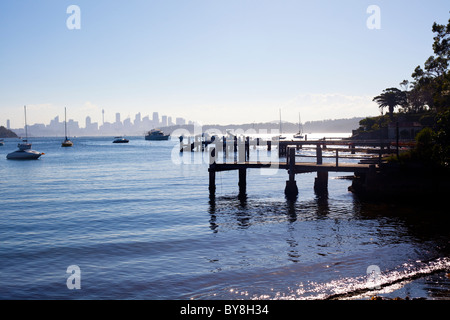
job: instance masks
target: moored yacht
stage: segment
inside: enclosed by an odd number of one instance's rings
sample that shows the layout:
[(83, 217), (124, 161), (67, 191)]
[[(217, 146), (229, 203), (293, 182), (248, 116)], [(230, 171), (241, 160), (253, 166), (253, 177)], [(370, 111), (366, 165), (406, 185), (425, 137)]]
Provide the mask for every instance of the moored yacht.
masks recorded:
[(8, 154), (6, 158), (10, 160), (38, 160), (41, 155), (45, 154), (31, 149), (32, 145), (28, 142), (27, 135), (28, 137), (27, 131), (26, 110), (26, 106), (24, 106), (25, 120), (25, 127), (26, 139), (23, 140), (23, 142), (18, 144), (19, 149), (13, 152)]
[(303, 130), (300, 117), (300, 112), (299, 114), (299, 129), (298, 134), (297, 132), (294, 136), (294, 138), (300, 139), (303, 139), (304, 137)]
[(18, 144), (19, 149), (13, 152), (8, 154), (7, 157), (8, 160), (38, 160), (41, 155), (45, 154), (31, 149), (32, 144), (27, 141), (28, 140), (23, 140), (23, 142)]
[(62, 142), (61, 146), (64, 147), (71, 147), (73, 146), (73, 142), (68, 139), (67, 134), (67, 129), (66, 112), (66, 107), (65, 109), (65, 123), (64, 121), (65, 127), (65, 140)]

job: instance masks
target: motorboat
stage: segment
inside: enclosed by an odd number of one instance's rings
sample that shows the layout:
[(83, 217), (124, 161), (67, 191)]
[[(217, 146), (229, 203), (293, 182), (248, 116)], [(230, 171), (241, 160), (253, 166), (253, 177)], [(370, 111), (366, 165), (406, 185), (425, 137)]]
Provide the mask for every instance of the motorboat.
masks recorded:
[(31, 149), (32, 145), (32, 144), (28, 142), (27, 124), (26, 117), (26, 106), (24, 106), (25, 120), (25, 129), (26, 137), (27, 138), (22, 141), (23, 142), (18, 144), (18, 150), (8, 154), (6, 158), (9, 160), (36, 160), (42, 157), (40, 156), (46, 154)]
[(65, 123), (64, 121), (65, 125), (65, 139), (62, 143), (61, 146), (64, 147), (71, 147), (73, 146), (73, 142), (68, 139), (67, 134), (67, 129), (66, 112), (66, 107), (65, 109)]
[(129, 140), (123, 137), (118, 136), (120, 137), (115, 137), (113, 141), (113, 143), (128, 143), (129, 141)]
[(0, 139), (0, 146), (3, 146), (4, 144), (4, 140), (2, 139)]
[(151, 129), (153, 130), (149, 131), (145, 137), (145, 140), (158, 141), (169, 140), (170, 134), (166, 135), (165, 135), (163, 131), (159, 129)]
[(7, 157), (8, 160), (35, 160), (39, 159), (41, 155), (45, 154), (31, 149), (32, 145), (27, 140), (23, 140), (23, 142), (18, 144), (18, 150), (8, 154)]

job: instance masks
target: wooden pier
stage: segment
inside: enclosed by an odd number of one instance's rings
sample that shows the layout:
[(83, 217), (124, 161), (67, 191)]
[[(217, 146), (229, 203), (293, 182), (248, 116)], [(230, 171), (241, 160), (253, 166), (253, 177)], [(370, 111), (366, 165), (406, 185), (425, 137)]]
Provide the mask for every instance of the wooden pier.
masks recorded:
[[(239, 175), (239, 196), (246, 195), (247, 175), (247, 169), (255, 169), (274, 168), (287, 170), (288, 178), (285, 188), (285, 194), (288, 199), (296, 199), (298, 195), (298, 188), (294, 175), (303, 173), (316, 172), (314, 187), (316, 193), (323, 193), (328, 191), (328, 172), (345, 172), (360, 175), (376, 171), (382, 161), (384, 155), (396, 152), (396, 148), (392, 148), (393, 144), (387, 141), (359, 141), (343, 140), (285, 141), (277, 141), (279, 158), (277, 162), (267, 161), (250, 161), (250, 154), (249, 149), (252, 144), (248, 138), (234, 145), (232, 150), (236, 152), (235, 161), (219, 163), (217, 150), (222, 150), (224, 157), (228, 148), (219, 138), (210, 142), (209, 188), (210, 196), (214, 198), (216, 189), (216, 173), (224, 171), (237, 170)], [(315, 155), (298, 155), (295, 151), (307, 149), (315, 149)], [(297, 162), (295, 157), (316, 157), (316, 162)], [(273, 147), (273, 141), (270, 143), (258, 141), (258, 146), (267, 145), (268, 149)], [(360, 163), (346, 163), (344, 159), (360, 159)], [(323, 162), (323, 158), (333, 158), (334, 162)], [(335, 155), (327, 156), (323, 155), (324, 150)], [(362, 156), (362, 154), (371, 154), (371, 156)], [(343, 153), (350, 153), (350, 155), (343, 155)]]

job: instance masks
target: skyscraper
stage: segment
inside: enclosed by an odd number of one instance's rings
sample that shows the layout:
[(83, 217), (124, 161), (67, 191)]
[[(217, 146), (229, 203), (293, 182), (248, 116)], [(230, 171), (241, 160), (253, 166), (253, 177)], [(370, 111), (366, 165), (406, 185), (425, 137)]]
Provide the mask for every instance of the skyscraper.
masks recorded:
[(158, 126), (159, 124), (159, 116), (158, 112), (154, 112), (153, 115), (153, 122), (155, 126)]
[(141, 123), (141, 113), (137, 113), (135, 117), (134, 124), (134, 125), (138, 125), (138, 127)]

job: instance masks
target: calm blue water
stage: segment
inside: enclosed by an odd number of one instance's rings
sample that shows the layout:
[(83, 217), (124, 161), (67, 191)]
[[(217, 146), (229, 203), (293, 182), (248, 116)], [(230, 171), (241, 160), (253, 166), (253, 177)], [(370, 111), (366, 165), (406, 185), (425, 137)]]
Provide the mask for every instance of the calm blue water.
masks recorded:
[[(298, 201), (291, 203), (286, 200), (283, 192), (287, 175), (283, 170), (270, 175), (261, 175), (258, 170), (248, 170), (247, 200), (238, 200), (238, 172), (218, 172), (216, 180), (217, 189), (215, 202), (209, 200), (207, 162), (201, 153), (185, 153), (181, 161), (173, 161), (175, 154), (178, 158), (177, 141), (149, 142), (140, 137), (130, 137), (130, 144), (113, 144), (110, 137), (74, 138), (74, 148), (60, 148), (61, 138), (33, 138), (33, 149), (46, 153), (39, 161), (6, 161), (6, 154), (16, 149), (17, 140), (8, 140), (0, 150), (1, 201), (0, 218), (0, 299), (321, 299), (336, 295), (353, 299), (365, 299), (375, 294), (387, 297), (424, 297), (428, 299), (449, 299), (450, 281), (446, 276), (450, 269), (448, 221), (439, 216), (448, 208), (362, 202), (346, 190), (352, 181), (337, 178), (342, 174), (330, 174), (328, 197), (319, 197), (313, 192), (314, 174), (303, 174), (296, 177), (300, 193)], [(81, 290), (68, 290), (66, 283), (68, 266), (77, 265), (81, 271)], [(372, 265), (379, 266), (378, 287), (370, 291), (367, 268)]]

